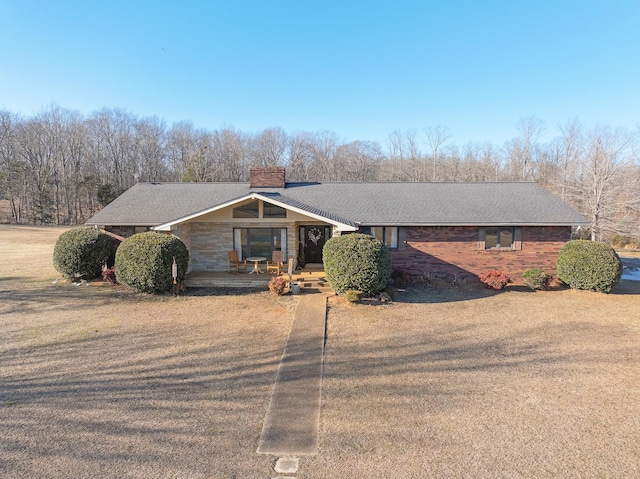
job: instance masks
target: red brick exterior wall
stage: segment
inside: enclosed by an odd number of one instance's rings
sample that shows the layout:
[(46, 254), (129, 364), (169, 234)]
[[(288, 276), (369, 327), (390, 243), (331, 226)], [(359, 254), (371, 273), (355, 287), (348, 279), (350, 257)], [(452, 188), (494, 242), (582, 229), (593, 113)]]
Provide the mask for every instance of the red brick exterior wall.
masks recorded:
[(435, 273), (438, 277), (449, 278), (456, 274), (461, 277), (475, 276), (490, 269), (497, 269), (503, 271), (514, 280), (520, 279), (523, 272), (530, 268), (540, 268), (546, 272), (555, 276), (557, 256), (560, 249), (571, 237), (571, 226), (522, 227), (522, 250), (490, 250), (478, 249), (479, 227), (459, 227), (406, 227), (398, 249), (391, 252), (392, 263), (394, 267), (406, 268), (415, 274), (424, 273)]
[(250, 188), (285, 188), (285, 167), (255, 167), (250, 169)]

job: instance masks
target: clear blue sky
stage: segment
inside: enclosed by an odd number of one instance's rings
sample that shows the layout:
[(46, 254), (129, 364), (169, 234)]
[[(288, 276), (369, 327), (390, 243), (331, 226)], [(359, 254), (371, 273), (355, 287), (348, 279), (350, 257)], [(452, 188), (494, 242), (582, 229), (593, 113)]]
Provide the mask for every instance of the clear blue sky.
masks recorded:
[(104, 107), (120, 107), (140, 117), (155, 115), (171, 123), (190, 119), (197, 128), (216, 129), (227, 126), (253, 133), (268, 127), (281, 127), (288, 132), (331, 130), (344, 140), (378, 140), (384, 147), (390, 132), (439, 125), (448, 127), (454, 144), (462, 145), (469, 141), (489, 141), (498, 146), (518, 135), (515, 125), (520, 118), (534, 116), (545, 121), (548, 136), (555, 135), (556, 124), (578, 117), (587, 127), (599, 123), (636, 129), (640, 123), (640, 0), (383, 1), (315, 0), (279, 1), (66, 1), (0, 0), (0, 108), (30, 116), (52, 102), (87, 114)]

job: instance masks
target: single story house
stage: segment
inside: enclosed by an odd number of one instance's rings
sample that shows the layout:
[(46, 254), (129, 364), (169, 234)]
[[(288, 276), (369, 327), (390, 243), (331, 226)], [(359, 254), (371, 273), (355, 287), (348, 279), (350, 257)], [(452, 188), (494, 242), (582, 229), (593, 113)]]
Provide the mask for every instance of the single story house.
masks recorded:
[(287, 183), (283, 167), (251, 168), (249, 183), (138, 183), (99, 212), (87, 222), (123, 236), (149, 230), (174, 233), (184, 242), (190, 253), (190, 271), (229, 271), (229, 250), (236, 250), (241, 258), (256, 256), (270, 257), (278, 249), (298, 263), (322, 263), (322, 245), (332, 236), (358, 232), (374, 235), (389, 248), (394, 267), (406, 268), (417, 274), (434, 274), (440, 277), (468, 277), (496, 268), (515, 278), (529, 268), (538, 267), (554, 275), (557, 255), (564, 243), (571, 239), (573, 226), (589, 225), (587, 220), (536, 182), (501, 183)]

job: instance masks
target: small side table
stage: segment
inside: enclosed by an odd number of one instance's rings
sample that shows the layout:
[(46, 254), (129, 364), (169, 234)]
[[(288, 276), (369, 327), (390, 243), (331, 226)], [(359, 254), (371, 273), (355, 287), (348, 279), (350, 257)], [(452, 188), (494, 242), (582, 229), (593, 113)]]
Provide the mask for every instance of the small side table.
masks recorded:
[(248, 273), (250, 274), (261, 274), (262, 272), (259, 267), (259, 262), (264, 261), (266, 261), (267, 257), (248, 257), (246, 261), (250, 261), (254, 262), (254, 268), (253, 270)]

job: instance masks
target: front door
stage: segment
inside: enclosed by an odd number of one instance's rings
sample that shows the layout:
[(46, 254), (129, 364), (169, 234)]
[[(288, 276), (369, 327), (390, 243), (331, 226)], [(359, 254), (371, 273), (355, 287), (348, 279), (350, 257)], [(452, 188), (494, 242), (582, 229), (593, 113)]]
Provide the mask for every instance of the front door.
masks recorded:
[(306, 226), (302, 227), (304, 238), (303, 240), (304, 248), (305, 263), (322, 263), (322, 251), (327, 238), (327, 235), (330, 234), (330, 227), (322, 226)]

